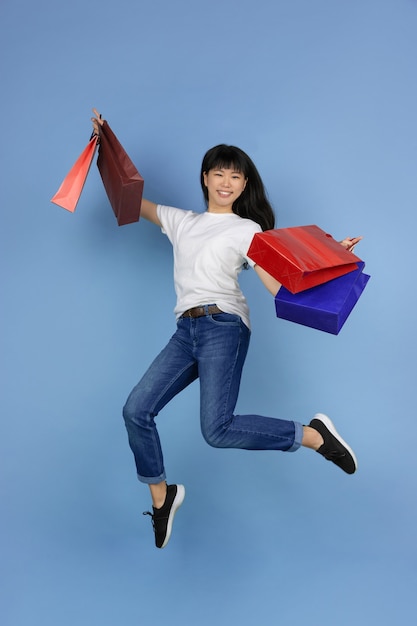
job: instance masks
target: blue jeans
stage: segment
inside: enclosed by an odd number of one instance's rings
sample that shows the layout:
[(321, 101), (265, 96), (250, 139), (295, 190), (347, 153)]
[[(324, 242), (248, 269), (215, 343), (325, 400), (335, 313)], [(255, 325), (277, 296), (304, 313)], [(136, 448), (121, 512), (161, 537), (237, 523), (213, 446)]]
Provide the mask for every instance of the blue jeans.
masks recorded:
[(166, 478), (160, 441), (156, 427), (155, 418), (163, 407), (176, 395), (196, 379), (200, 378), (200, 420), (203, 437), (210, 446), (221, 448), (236, 448), (252, 450), (272, 450), (295, 451), (301, 446), (302, 425), (296, 422), (255, 415), (233, 415), (238, 395), (242, 371), (250, 339), (250, 331), (237, 315), (222, 313), (197, 318), (180, 318), (177, 323), (177, 330), (167, 345), (156, 358), (129, 396), (123, 411), (130, 446), (134, 456), (139, 481), (150, 484), (162, 482)]

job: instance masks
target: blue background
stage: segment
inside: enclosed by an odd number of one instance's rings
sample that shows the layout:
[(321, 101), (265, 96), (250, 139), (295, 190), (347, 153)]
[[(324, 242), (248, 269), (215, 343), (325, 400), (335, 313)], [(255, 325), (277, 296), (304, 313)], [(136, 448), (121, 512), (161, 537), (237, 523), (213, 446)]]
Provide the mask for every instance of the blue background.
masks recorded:
[[(156, 624), (323, 624), (401, 624), (411, 622), (417, 579), (416, 555), (415, 278), (417, 167), (417, 2), (410, 0), (256, 0), (197, 2), (193, 0), (121, 0), (117, 2), (3, 0), (0, 11), (1, 81), (1, 362), (1, 622), (6, 626), (52, 625), (69, 626)], [(293, 454), (214, 450), (204, 444), (198, 426), (198, 385), (193, 385), (167, 407), (159, 421), (170, 480), (186, 484), (187, 497), (175, 523), (175, 531), (167, 550), (156, 551), (149, 520), (140, 514), (150, 506), (147, 490), (138, 484), (121, 417), (125, 396), (174, 329), (171, 248), (159, 229), (145, 222), (118, 228), (94, 164), (75, 215), (50, 203), (50, 199), (89, 138), (91, 107), (103, 112), (145, 179), (146, 197), (190, 209), (204, 209), (198, 178), (203, 152), (219, 142), (235, 143), (249, 153), (259, 168), (281, 226), (316, 223), (336, 237), (364, 235), (359, 250), (373, 279), (338, 337), (276, 319), (273, 300), (252, 271), (241, 276), (252, 309), (253, 338), (237, 409), (308, 421), (317, 410), (329, 413), (358, 454), (359, 472), (351, 478), (306, 449)]]

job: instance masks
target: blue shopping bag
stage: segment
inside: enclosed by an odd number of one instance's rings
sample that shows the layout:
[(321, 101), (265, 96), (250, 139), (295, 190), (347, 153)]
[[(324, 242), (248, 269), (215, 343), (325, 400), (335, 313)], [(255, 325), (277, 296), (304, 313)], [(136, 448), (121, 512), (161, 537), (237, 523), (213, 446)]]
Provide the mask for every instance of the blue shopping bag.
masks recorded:
[(282, 286), (275, 297), (275, 305), (277, 317), (336, 335), (339, 333), (362, 293), (371, 276), (363, 273), (364, 263), (359, 261), (358, 269), (320, 285), (298, 293), (294, 294)]

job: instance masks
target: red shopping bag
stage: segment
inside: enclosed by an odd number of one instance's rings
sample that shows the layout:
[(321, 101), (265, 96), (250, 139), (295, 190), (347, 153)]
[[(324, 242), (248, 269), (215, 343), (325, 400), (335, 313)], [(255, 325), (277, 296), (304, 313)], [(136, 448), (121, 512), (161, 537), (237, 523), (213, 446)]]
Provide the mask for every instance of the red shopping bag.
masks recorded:
[(100, 128), (100, 140), (97, 164), (105, 189), (119, 226), (139, 221), (144, 183), (144, 180), (106, 121)]
[(56, 193), (51, 199), (52, 202), (71, 212), (75, 211), (78, 202), (88, 174), (95, 152), (97, 145), (97, 136), (93, 136), (67, 175)]
[(357, 269), (360, 259), (342, 246), (331, 236), (315, 225), (308, 225), (295, 227), (269, 230), (255, 235), (248, 251), (248, 256), (270, 274), (292, 293), (297, 293), (336, 278)]

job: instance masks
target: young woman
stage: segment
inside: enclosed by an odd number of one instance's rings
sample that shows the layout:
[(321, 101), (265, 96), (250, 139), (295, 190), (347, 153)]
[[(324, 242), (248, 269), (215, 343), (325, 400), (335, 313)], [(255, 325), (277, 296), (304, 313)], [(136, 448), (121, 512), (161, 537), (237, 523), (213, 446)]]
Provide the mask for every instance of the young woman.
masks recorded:
[[(246, 255), (255, 232), (274, 228), (274, 215), (255, 165), (243, 151), (233, 146), (219, 145), (209, 150), (204, 157), (201, 170), (201, 184), (207, 207), (206, 212), (198, 213), (156, 204), (147, 200), (142, 201), (141, 216), (160, 227), (172, 243), (174, 254), (174, 279), (177, 298), (175, 309), (177, 330), (128, 397), (123, 414), (139, 480), (149, 486), (153, 505), (152, 517), (156, 547), (166, 547), (171, 534), (173, 519), (185, 496), (184, 486), (175, 484), (167, 485), (160, 441), (154, 419), (170, 400), (198, 377), (200, 384), (200, 420), (203, 437), (212, 446), (222, 448), (295, 451), (302, 446), (315, 450), (349, 474), (353, 474), (357, 467), (355, 454), (339, 435), (330, 419), (322, 414), (316, 414), (307, 427), (298, 422), (256, 415), (234, 415), (242, 372), (250, 337), (250, 324), (248, 306), (238, 284), (238, 274), (245, 264), (253, 267), (266, 288), (275, 296), (281, 285)], [(360, 238), (346, 238), (341, 244), (351, 251)], [(93, 120), (95, 132), (99, 135), (102, 120), (95, 110), (96, 116)]]

